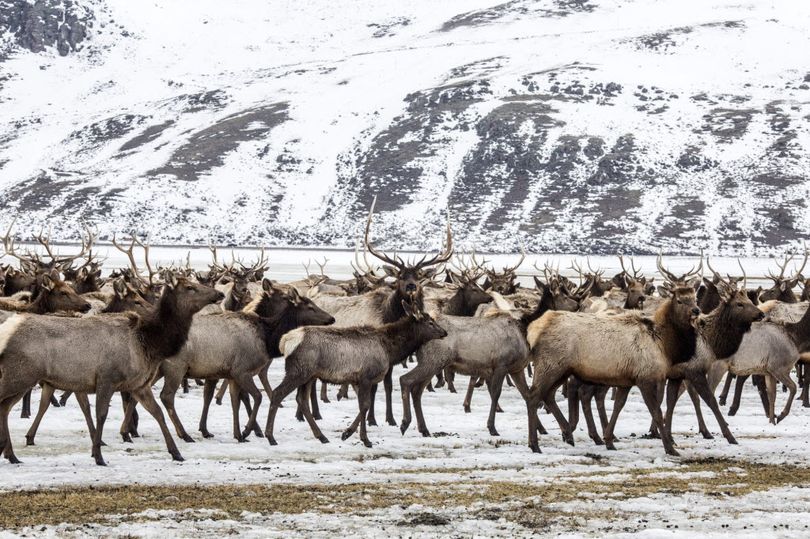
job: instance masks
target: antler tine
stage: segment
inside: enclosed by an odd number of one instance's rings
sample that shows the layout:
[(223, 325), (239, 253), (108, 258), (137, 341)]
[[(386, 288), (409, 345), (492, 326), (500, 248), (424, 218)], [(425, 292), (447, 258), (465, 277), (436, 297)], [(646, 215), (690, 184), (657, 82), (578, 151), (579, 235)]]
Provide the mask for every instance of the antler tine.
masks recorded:
[(722, 281), (722, 276), (711, 266), (710, 262), (710, 258), (707, 254), (706, 260), (707, 264), (707, 266), (712, 273), (715, 278), (721, 281)]
[(304, 266), (306, 273), (306, 277), (309, 278), (310, 276), (309, 268), (311, 264), (312, 260), (308, 258), (308, 262), (306, 264), (302, 263), (303, 267)]
[(325, 276), (324, 272), (324, 268), (327, 263), (328, 263), (329, 259), (327, 259), (324, 255), (324, 262), (325, 263), (321, 264), (316, 260), (316, 264), (319, 266), (320, 270), (321, 276)]
[(400, 269), (404, 269), (405, 265), (402, 261), (392, 258), (381, 252), (376, 250), (371, 244), (369, 240), (369, 236), (372, 219), (377, 197), (375, 195), (372, 202), (368, 215), (365, 229), (364, 242), (367, 250), (373, 255), (381, 260), (394, 266)]
[(780, 271), (779, 278), (782, 279), (787, 266), (794, 256), (793, 254), (788, 254), (785, 258), (784, 264), (780, 266), (778, 263), (777, 265), (780, 269)]
[(739, 257), (738, 256), (737, 261), (739, 266), (742, 272), (743, 280), (743, 290), (747, 289), (747, 276), (744, 268)]
[(682, 276), (679, 280), (684, 281), (691, 276), (696, 275), (702, 272), (703, 264), (703, 247), (700, 250), (700, 260), (698, 265), (693, 267)]
[(807, 263), (809, 254), (807, 248), (806, 244), (805, 242), (804, 257), (800, 268), (795, 272), (794, 277), (799, 277), (804, 269)]
[(149, 285), (154, 285), (154, 276), (158, 273), (153, 271), (151, 264), (149, 260), (149, 254), (150, 248), (148, 235), (145, 242), (145, 243), (140, 240), (136, 236), (132, 235), (134, 240), (144, 251), (145, 264), (149, 275), (148, 279)]
[(209, 251), (212, 253), (213, 262), (211, 265), (213, 268), (219, 271), (224, 271), (227, 269), (219, 263), (218, 258), (218, 251), (217, 247), (213, 245), (209, 238), (208, 247)]
[(15, 216), (2, 239), (4, 247), (5, 253), (12, 256), (20, 261), (21, 268), (31, 270), (35, 269), (38, 264), (37, 258), (29, 254), (28, 256), (22, 256), (17, 253), (14, 246), (14, 241), (11, 235), (12, 230), (17, 218)]
[(618, 257), (622, 271), (625, 275), (629, 275), (624, 265), (624, 261), (623, 256), (622, 254), (619, 254)]
[(504, 273), (510, 273), (516, 271), (518, 267), (522, 264), (526, 257), (526, 253), (524, 245), (522, 239), (519, 238), (519, 242), (521, 254), (521, 257), (517, 263), (517, 264), (512, 267), (504, 267)]
[(143, 283), (145, 283), (141, 276), (134, 257), (134, 249), (136, 242), (134, 235), (131, 238), (129, 247), (126, 249), (119, 244), (116, 239), (116, 235), (114, 232), (112, 239), (113, 245), (120, 251), (126, 255), (129, 261), (133, 276)]
[(633, 275), (634, 279), (637, 279), (644, 276), (640, 269), (638, 270), (636, 269), (634, 261), (634, 257), (630, 257), (631, 268), (633, 272)]
[(673, 284), (679, 282), (678, 277), (673, 274), (663, 267), (662, 257), (662, 253), (659, 252), (656, 263), (657, 263), (657, 267), (660, 273), (668, 280)]
[(428, 260), (421, 259), (420, 262), (413, 266), (414, 269), (420, 269), (427, 266), (431, 266), (447, 262), (453, 256), (453, 248), (452, 233), (449, 208), (448, 207), (447, 214), (446, 236), (445, 241), (444, 250)]

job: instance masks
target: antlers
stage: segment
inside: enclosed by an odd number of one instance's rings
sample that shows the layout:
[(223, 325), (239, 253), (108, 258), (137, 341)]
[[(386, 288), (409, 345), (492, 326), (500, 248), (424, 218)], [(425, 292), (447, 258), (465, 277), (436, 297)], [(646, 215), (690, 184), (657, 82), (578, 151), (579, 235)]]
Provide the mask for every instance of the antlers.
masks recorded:
[[(154, 278), (159, 273), (153, 270), (149, 258), (149, 244), (141, 241), (133, 234), (130, 239), (129, 245), (126, 249), (118, 243), (114, 233), (112, 240), (113, 245), (121, 252), (127, 255), (134, 278), (138, 279), (143, 285), (150, 286), (155, 285)], [(134, 255), (134, 249), (136, 245), (141, 247), (144, 251), (145, 263), (149, 274), (148, 281), (143, 279), (138, 268)]]
[(371, 254), (383, 261), (394, 266), (400, 270), (408, 269), (417, 270), (430, 266), (446, 262), (450, 259), (453, 253), (452, 238), (452, 233), (450, 225), (449, 210), (448, 213), (448, 220), (446, 230), (446, 237), (444, 250), (428, 260), (426, 255), (414, 265), (410, 266), (398, 256), (392, 258), (375, 249), (369, 240), (369, 236), (376, 200), (376, 195), (372, 202), (368, 215), (365, 229), (364, 240), (365, 246)]
[(660, 273), (672, 284), (679, 283), (685, 283), (687, 279), (699, 274), (703, 268), (703, 251), (701, 248), (700, 253), (700, 261), (698, 267), (693, 267), (688, 271), (679, 277), (668, 271), (662, 264), (662, 254), (659, 253), (656, 260), (657, 267)]

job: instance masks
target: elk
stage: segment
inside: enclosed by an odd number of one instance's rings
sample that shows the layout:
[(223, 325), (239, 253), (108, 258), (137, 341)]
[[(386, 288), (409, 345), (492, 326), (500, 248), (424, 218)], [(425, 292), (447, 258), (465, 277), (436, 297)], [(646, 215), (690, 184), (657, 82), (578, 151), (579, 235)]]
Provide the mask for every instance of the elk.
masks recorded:
[[(396, 321), (406, 315), (402, 307), (403, 301), (414, 304), (420, 311), (424, 309), (423, 289), (422, 283), (436, 273), (434, 266), (447, 262), (453, 253), (452, 233), (448, 216), (444, 249), (428, 259), (427, 254), (414, 263), (407, 262), (398, 256), (391, 257), (376, 249), (370, 241), (370, 232), (376, 200), (376, 196), (370, 208), (366, 222), (364, 238), (364, 244), (369, 253), (385, 263), (383, 269), (386, 275), (397, 279), (392, 289), (380, 289), (358, 296), (345, 297), (321, 296), (314, 298), (316, 304), (336, 318), (335, 326), (346, 327), (367, 325), (378, 326)], [(392, 367), (383, 379), (386, 403), (386, 421), (389, 425), (397, 426), (392, 409)], [(374, 399), (377, 387), (376, 382), (372, 388), (372, 400), (367, 418), (369, 426), (377, 424), (374, 412)]]
[(484, 290), (491, 290), (502, 295), (507, 295), (514, 294), (520, 285), (516, 282), (517, 276), (516, 271), (525, 259), (526, 255), (522, 242), (520, 246), (521, 252), (521, 257), (515, 265), (511, 266), (504, 266), (502, 272), (497, 272), (493, 269), (486, 269), (486, 279), (483, 286)]
[(81, 318), (62, 318), (26, 315), (16, 315), (0, 327), (0, 442), (4, 455), (11, 463), (20, 463), (13, 451), (8, 425), (9, 408), (32, 386), (41, 381), (59, 389), (96, 394), (96, 425), (91, 454), (97, 465), (105, 465), (101, 450), (102, 435), (111, 397), (115, 391), (129, 391), (159, 423), (168, 450), (174, 460), (183, 460), (167, 427), (162, 413), (152, 394), (151, 382), (161, 362), (179, 351), (186, 342), (193, 315), (206, 305), (223, 299), (222, 293), (213, 289), (167, 273), (160, 299), (151, 310), (142, 315), (131, 312), (125, 315)]
[[(442, 370), (449, 367), (455, 372), (470, 376), (470, 390), (474, 381), (482, 377), (487, 383), (491, 399), (491, 404), (487, 425), (490, 435), (499, 436), (495, 426), (495, 416), (504, 380), (507, 375), (512, 376), (519, 391), (524, 395), (527, 389), (524, 371), (528, 362), (529, 349), (526, 340), (526, 327), (549, 310), (556, 307), (555, 300), (550, 288), (535, 278), (538, 286), (543, 292), (540, 302), (533, 312), (513, 318), (510, 307), (499, 294), (492, 292), (500, 309), (481, 317), (465, 317), (442, 314), (437, 316), (436, 321), (448, 334), (444, 339), (430, 341), (417, 350), (417, 366), (401, 377), (400, 382), (404, 414), (400, 430), (404, 435), (411, 422), (410, 398), (412, 398), (419, 432), (426, 437), (430, 435), (425, 423), (421, 407), (421, 396), (429, 381)], [(465, 411), (469, 413), (469, 402), (465, 400)], [(468, 390), (468, 400), (472, 391)], [(576, 300), (570, 300), (577, 306)]]
[[(638, 386), (668, 454), (677, 456), (670, 432), (666, 429), (659, 402), (659, 395), (664, 386), (677, 355), (687, 357), (680, 335), (683, 331), (674, 320), (695, 315), (697, 308), (670, 298), (661, 303), (653, 318), (630, 314), (603, 316), (585, 313), (549, 312), (529, 326), (528, 333), (535, 370), (532, 384), (526, 400), (529, 420), (529, 447), (536, 452), (540, 451), (537, 441), (538, 407), (543, 401), (560, 424), (564, 440), (573, 443), (570, 427), (554, 401), (554, 391), (570, 375), (575, 375), (583, 381), (619, 387), (612, 416), (604, 435), (607, 448), (613, 448), (613, 431), (617, 417), (632, 386)], [(737, 291), (724, 283), (724, 308), (720, 313), (704, 319), (702, 323), (707, 329), (701, 337), (702, 350), (706, 356), (710, 352), (721, 358), (732, 354), (753, 321), (763, 318), (764, 314), (742, 295), (740, 311), (730, 303), (741, 296)], [(701, 397), (706, 388), (700, 387)]]
[(314, 327), (299, 328), (288, 333), (281, 339), (280, 348), (285, 357), (285, 377), (273, 393), (265, 431), (265, 435), (272, 446), (277, 444), (273, 434), (275, 417), (281, 401), (295, 389), (299, 389), (297, 400), (315, 437), (325, 444), (329, 440), (322, 434), (310, 411), (305, 388), (316, 379), (336, 384), (348, 383), (355, 385), (358, 394), (359, 414), (342, 436), (344, 441), (354, 433), (359, 425), (361, 442), (367, 447), (372, 447), (366, 432), (366, 415), (370, 408), (373, 397), (372, 386), (380, 382), (395, 364), (400, 363), (428, 341), (445, 337), (447, 333), (429, 315), (425, 314), (419, 305), (401, 300), (401, 307), (405, 316), (396, 321), (376, 327), (367, 326), (350, 328)]
[[(164, 361), (159, 368), (165, 382), (160, 397), (175, 427), (178, 437), (188, 442), (193, 441), (184, 428), (174, 406), (174, 397), (184, 377), (218, 381), (223, 378), (229, 379), (233, 412), (233, 435), (241, 443), (254, 427), (262, 397), (252, 378), (270, 363), (273, 358), (281, 355), (278, 346), (282, 335), (296, 328), (306, 325), (326, 325), (334, 323), (334, 318), (306, 298), (301, 298), (293, 288), (290, 296), (273, 287), (269, 280), (263, 280), (263, 294), (241, 312), (230, 312), (217, 315), (204, 315), (195, 317), (190, 330), (188, 341), (178, 354)], [(239, 428), (239, 391), (246, 391), (253, 399), (253, 405), (244, 432)], [(265, 317), (274, 295), (284, 304), (270, 317)], [(204, 423), (201, 419), (201, 431), (204, 437), (211, 437)], [(210, 397), (204, 404), (210, 404)], [(212, 393), (209, 388), (207, 398)]]
[(775, 275), (769, 270), (768, 276), (774, 283), (773, 287), (762, 292), (759, 299), (763, 302), (771, 300), (777, 300), (786, 303), (796, 303), (798, 299), (793, 290), (802, 278), (801, 274), (807, 262), (810, 252), (806, 248), (804, 257), (800, 267), (793, 276), (789, 277), (784, 276), (787, 266), (793, 258), (793, 255), (786, 256), (782, 264), (776, 264), (780, 270), (779, 275)]

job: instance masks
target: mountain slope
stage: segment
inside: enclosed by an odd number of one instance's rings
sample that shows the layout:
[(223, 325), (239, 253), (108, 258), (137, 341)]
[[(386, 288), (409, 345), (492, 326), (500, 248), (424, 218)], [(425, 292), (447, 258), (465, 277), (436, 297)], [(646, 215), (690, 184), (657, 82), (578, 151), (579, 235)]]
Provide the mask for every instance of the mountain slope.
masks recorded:
[(380, 2), (241, 2), (231, 7), (212, 0), (148, 4), (118, 0), (2, 0), (0, 4), (0, 118), (0, 204), (24, 234), (50, 223), (59, 239), (75, 237), (79, 220), (91, 220), (105, 236), (117, 230), (137, 230), (163, 243), (223, 242), (276, 245), (351, 245), (372, 198), (378, 196), (375, 237), (388, 248), (435, 248), (448, 207), (459, 242), (487, 250), (514, 251), (521, 238), (531, 250), (573, 252), (695, 252), (701, 247), (726, 254), (762, 254), (795, 247), (809, 234), (810, 148), (810, 8), (800, 3), (743, 3), (727, 1), (578, 0), (409, 2), (404, 6)]

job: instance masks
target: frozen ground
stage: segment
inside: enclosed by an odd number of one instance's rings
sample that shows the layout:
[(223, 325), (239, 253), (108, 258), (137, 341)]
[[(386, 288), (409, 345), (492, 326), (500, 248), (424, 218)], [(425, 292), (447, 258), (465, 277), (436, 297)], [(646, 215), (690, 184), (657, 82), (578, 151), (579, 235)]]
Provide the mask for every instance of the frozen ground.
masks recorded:
[[(489, 400), (481, 389), (474, 396), (471, 415), (462, 412), (462, 396), (442, 389), (424, 396), (425, 416), (434, 437), (424, 439), (412, 428), (403, 437), (396, 426), (370, 427), (371, 449), (364, 448), (356, 436), (342, 442), (339, 435), (356, 413), (356, 399), (321, 405), (324, 418), (320, 423), (331, 443), (323, 445), (312, 437), (307, 426), (294, 420), (290, 399), (278, 415), (276, 448), (257, 438), (241, 445), (231, 438), (230, 406), (213, 407), (209, 427), (216, 438), (180, 445), (186, 462), (174, 464), (167, 455), (155, 421), (142, 415), (141, 437), (132, 445), (122, 443), (116, 433), (122, 414), (116, 398), (105, 431), (107, 468), (96, 467), (89, 456), (89, 442), (82, 417), (74, 400), (64, 409), (50, 409), (39, 431), (36, 447), (24, 447), (24, 434), (29, 424), (14, 411), (10, 429), (23, 465), (0, 464), (1, 501), (13, 491), (51, 489), (78, 496), (82, 512), (109, 502), (102, 497), (133, 492), (133, 502), (112, 515), (101, 510), (88, 520), (68, 514), (61, 525), (44, 516), (41, 526), (6, 531), (6, 535), (28, 532), (56, 536), (74, 535), (219, 536), (236, 533), (252, 536), (331, 536), (335, 534), (405, 536), (448, 534), (456, 536), (517, 536), (539, 534), (618, 536), (643, 531), (646, 537), (741, 536), (784, 536), (807, 533), (810, 470), (803, 468), (810, 453), (810, 413), (799, 405), (779, 426), (768, 425), (754, 391), (749, 387), (739, 414), (728, 419), (740, 445), (730, 446), (720, 436), (712, 419), (709, 423), (719, 439), (703, 440), (697, 433), (688, 402), (681, 401), (673, 428), (682, 457), (665, 457), (660, 442), (641, 438), (650, 421), (638, 393), (632, 393), (618, 426), (618, 452), (594, 446), (580, 426), (574, 448), (563, 443), (551, 416), (541, 416), (550, 433), (541, 437), (542, 455), (532, 454), (527, 447), (524, 402), (513, 388), (505, 388), (501, 401), (504, 412), (496, 418), (501, 437), (490, 437), (484, 427)], [(201, 405), (201, 388), (177, 398), (178, 411), (189, 431), (194, 432)], [(282, 375), (282, 362), (276, 360), (271, 369), (271, 383), (277, 384)], [(278, 496), (278, 506), (267, 507), (257, 496)], [(398, 390), (394, 400), (395, 418), (402, 418)], [(38, 499), (22, 500), (34, 509)], [(382, 402), (378, 395), (378, 417), (382, 417)], [(238, 509), (223, 505), (227, 497)], [(459, 389), (466, 386), (464, 377), (459, 377)], [(127, 490), (109, 489), (134, 484)], [(225, 488), (233, 498), (218, 493)]]

